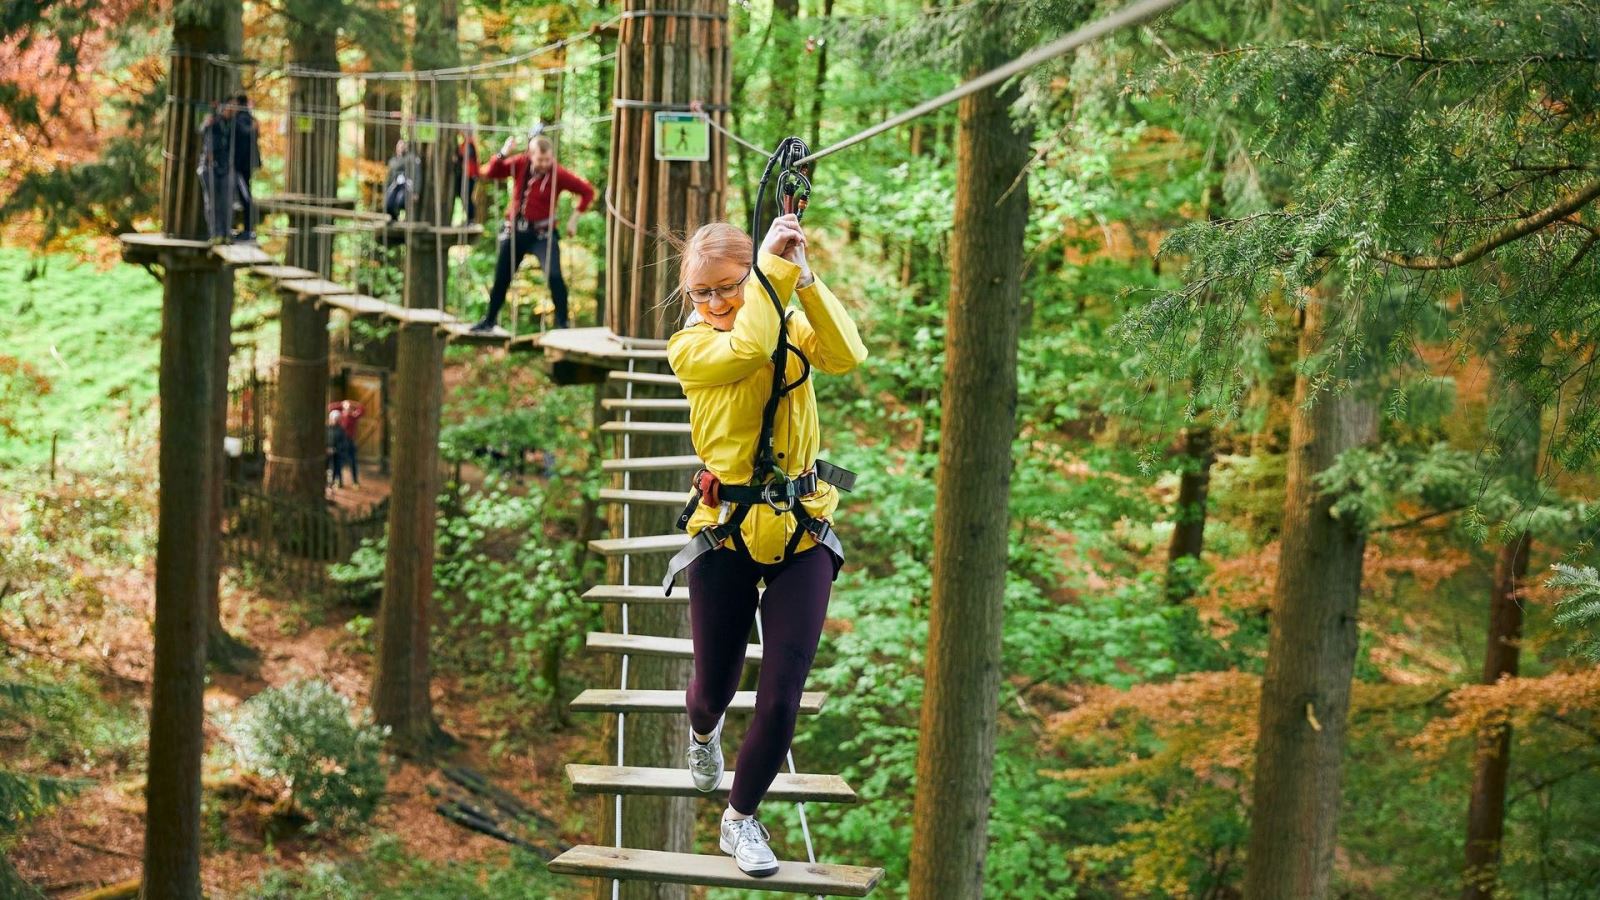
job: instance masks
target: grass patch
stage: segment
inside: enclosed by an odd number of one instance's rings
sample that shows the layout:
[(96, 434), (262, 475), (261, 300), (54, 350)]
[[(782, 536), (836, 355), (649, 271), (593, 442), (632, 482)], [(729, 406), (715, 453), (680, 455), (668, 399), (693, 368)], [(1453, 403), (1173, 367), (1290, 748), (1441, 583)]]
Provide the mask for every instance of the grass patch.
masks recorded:
[(155, 429), (161, 314), (161, 285), (141, 267), (119, 263), (106, 270), (68, 254), (36, 254), (14, 248), (0, 248), (0, 419), (0, 466), (47, 466), (52, 435), (59, 437), (59, 462), (65, 467), (86, 471), (106, 468), (134, 433)]

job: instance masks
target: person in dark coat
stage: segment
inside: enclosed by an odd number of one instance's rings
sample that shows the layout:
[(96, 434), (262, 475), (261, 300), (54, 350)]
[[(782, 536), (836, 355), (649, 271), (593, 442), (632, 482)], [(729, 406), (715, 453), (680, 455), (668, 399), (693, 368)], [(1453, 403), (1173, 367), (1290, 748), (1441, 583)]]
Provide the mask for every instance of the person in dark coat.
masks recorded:
[(235, 131), (234, 122), (236, 110), (230, 99), (217, 104), (201, 124), (201, 158), (199, 172), (201, 178), (209, 240), (213, 243), (229, 243), (231, 236), (231, 219), (235, 180), (233, 167)]
[(326, 434), (327, 445), (326, 460), (329, 473), (329, 483), (335, 487), (343, 487), (343, 469), (345, 461), (353, 454), (353, 445), (343, 426), (341, 414), (337, 411), (329, 412)]
[(254, 242), (255, 215), (251, 182), (254, 173), (260, 166), (258, 125), (250, 110), (250, 102), (247, 95), (241, 93), (232, 98), (232, 103), (236, 109), (232, 117), (234, 131), (231, 144), (236, 197), (241, 207), (243, 219), (242, 230), (233, 237), (235, 241)]
[(420, 182), (421, 160), (411, 149), (404, 139), (396, 142), (395, 154), (389, 161), (385, 187), (385, 210), (391, 219), (397, 219), (408, 209), (411, 199), (417, 195)]

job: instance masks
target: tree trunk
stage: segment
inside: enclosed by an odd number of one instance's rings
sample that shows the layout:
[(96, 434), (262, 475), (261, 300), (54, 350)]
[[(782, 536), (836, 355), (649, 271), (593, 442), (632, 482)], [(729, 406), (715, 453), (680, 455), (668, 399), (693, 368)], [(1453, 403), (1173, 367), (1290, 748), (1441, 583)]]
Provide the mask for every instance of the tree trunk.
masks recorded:
[[(442, 373), (444, 342), (431, 324), (404, 324), (399, 333), (395, 383), (393, 469), (383, 596), (380, 607), (372, 700), (375, 721), (390, 728), (393, 743), (401, 752), (424, 756), (444, 737), (431, 711), (430, 682), (431, 613), (439, 473), (438, 444), (443, 387)], [(406, 244), (405, 297), (408, 308), (439, 309), (447, 292), (448, 266), (445, 242), (429, 231), (410, 231)], [(416, 223), (445, 223), (448, 217), (451, 134), (439, 128), (430, 140), (418, 140), (416, 148), (421, 159), (422, 183), (414, 210)], [(458, 63), (456, 3), (452, 0), (419, 6), (413, 57), (418, 68), (429, 69)], [(436, 82), (418, 89), (413, 117), (419, 121), (453, 121), (457, 108), (456, 82)]]
[[(811, 108), (810, 146), (814, 150), (820, 150), (822, 118), (828, 69), (828, 43), (824, 38), (816, 49), (816, 71)], [(834, 0), (823, 0), (822, 17), (825, 25), (833, 14)]]
[[(909, 893), (915, 897), (968, 898), (981, 896), (995, 743), (1008, 538), (1011, 450), (1016, 424), (1020, 283), (1028, 192), (1025, 184), (1001, 200), (1029, 158), (1030, 129), (1012, 118), (1010, 109), (1018, 95), (1014, 85), (975, 94), (960, 102), (957, 188), (950, 259), (951, 281), (946, 340), (947, 368), (942, 397), (941, 441), (934, 520), (934, 561), (924, 698), (921, 715)], [(991, 34), (979, 69), (1004, 61), (998, 35)]]
[[(1491, 900), (1496, 894), (1504, 826), (1504, 815), (1512, 738), (1512, 726), (1505, 724), (1486, 728), (1479, 736), (1469, 806), (1462, 900)], [(1490, 611), (1482, 681), (1487, 685), (1518, 674), (1523, 615), (1520, 588), (1527, 574), (1532, 534), (1524, 529), (1509, 538), (1499, 552), (1490, 597)], [(1507, 437), (1500, 457), (1506, 472), (1524, 498), (1533, 501), (1540, 441), (1540, 411), (1512, 380), (1498, 377), (1500, 420), (1507, 422)]]
[(1211, 429), (1208, 425), (1185, 429), (1179, 493), (1174, 513), (1175, 527), (1169, 543), (1166, 591), (1169, 602), (1179, 604), (1193, 596), (1198, 585), (1191, 567), (1198, 564), (1203, 547), (1210, 473), (1215, 459)]
[(797, 22), (799, 15), (799, 0), (773, 0), (772, 7), (774, 33), (771, 47), (767, 55), (773, 109), (777, 122), (781, 123), (785, 131), (799, 133), (794, 120), (796, 104), (794, 80), (800, 47), (797, 37)]
[[(651, 109), (615, 108), (608, 182), (621, 216), (608, 220), (606, 320), (618, 335), (653, 338), (669, 337), (682, 320), (678, 303), (661, 303), (675, 292), (678, 275), (675, 253), (655, 236), (666, 231), (685, 233), (725, 215), (727, 146), (714, 130), (710, 162), (655, 162)], [(629, 0), (623, 8), (713, 14), (717, 19), (656, 16), (627, 19), (620, 26), (614, 98), (682, 105), (699, 98), (726, 128), (730, 67), (726, 0)], [(695, 804), (690, 798), (630, 796), (623, 799), (622, 846), (689, 853), (693, 845)], [(603, 743), (614, 748), (619, 728), (625, 730), (626, 765), (680, 767), (687, 724), (685, 715), (608, 717)], [(628, 662), (628, 689), (685, 689), (691, 668), (687, 661), (633, 655)], [(689, 636), (686, 610), (678, 605), (638, 604), (629, 607), (629, 632), (680, 637)], [(652, 506), (628, 507), (628, 532), (635, 537), (673, 532), (677, 511)], [(665, 558), (630, 558), (625, 579), (621, 560), (610, 560), (607, 577), (612, 583), (657, 584), (664, 573)], [(687, 437), (635, 436), (628, 438), (633, 457), (693, 453)], [(622, 882), (619, 896), (633, 900), (689, 897), (686, 885)], [(682, 490), (682, 473), (633, 473), (627, 484), (633, 489)], [(614, 798), (606, 797), (601, 844), (616, 841)], [(679, 391), (635, 385), (633, 397), (681, 396)], [(620, 684), (620, 657), (607, 659), (606, 685)], [(615, 505), (607, 511), (612, 535), (620, 535), (624, 509)], [(620, 610), (612, 607), (605, 613), (608, 630), (621, 631)], [(594, 896), (609, 899), (612, 884), (601, 880)], [(636, 421), (671, 418), (634, 413)], [(605, 389), (619, 396), (623, 388), (610, 384)]]
[[(281, 291), (279, 374), (272, 452), (268, 457), (264, 488), (270, 494), (296, 500), (308, 508), (320, 508), (324, 494), (329, 351), (327, 310), (289, 291)], [(332, 79), (291, 76), (285, 167), (288, 194), (331, 198), (336, 194), (338, 170), (337, 123), (317, 112), (338, 107), (337, 82)], [(336, 32), (294, 22), (320, 23), (327, 19), (313, 10), (299, 10), (305, 14), (289, 19), (290, 65), (320, 70), (338, 69)], [(286, 263), (327, 276), (331, 274), (331, 236), (314, 234), (314, 227), (332, 220), (314, 216), (291, 215)]]
[[(1275, 900), (1286, 897), (1320, 900), (1328, 895), (1337, 831), (1346, 722), (1358, 637), (1358, 606), (1366, 533), (1333, 517), (1330, 510), (1339, 497), (1321, 494), (1313, 480), (1345, 451), (1370, 443), (1376, 436), (1377, 404), (1357, 386), (1339, 394), (1315, 397), (1305, 374), (1296, 380), (1279, 569), (1274, 591), (1268, 659), (1261, 692), (1251, 828), (1243, 895), (1250, 900)], [(1334, 317), (1326, 305), (1335, 302), (1317, 297), (1306, 306), (1298, 354), (1302, 361), (1310, 359), (1324, 347), (1325, 323)]]
[[(201, 897), (200, 860), (201, 759), (204, 745), (203, 698), (210, 596), (214, 593), (218, 536), (211, 519), (213, 496), (219, 488), (215, 459), (221, 452), (215, 414), (218, 392), (226, 393), (218, 367), (219, 307), (230, 275), (209, 252), (172, 250), (164, 254), (162, 337), (159, 393), (161, 410), (153, 665), (143, 867), (143, 896), (180, 899)], [(236, 78), (232, 70), (209, 62), (207, 55), (237, 56), (242, 16), (238, 1), (175, 11), (172, 46), (185, 52), (171, 54), (168, 86), (174, 101), (168, 108), (161, 206), (164, 233), (180, 238), (203, 241), (207, 235), (197, 170), (201, 156), (199, 124), (206, 107), (235, 91)]]

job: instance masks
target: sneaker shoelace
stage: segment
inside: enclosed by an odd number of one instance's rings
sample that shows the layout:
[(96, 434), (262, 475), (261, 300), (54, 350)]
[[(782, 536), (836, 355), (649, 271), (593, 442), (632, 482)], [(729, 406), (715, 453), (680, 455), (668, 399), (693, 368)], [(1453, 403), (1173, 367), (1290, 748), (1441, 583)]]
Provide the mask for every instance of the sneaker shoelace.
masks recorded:
[(736, 842), (741, 843), (756, 840), (764, 842), (770, 841), (770, 834), (764, 826), (754, 817), (730, 821), (734, 827)]
[(691, 740), (691, 746), (688, 752), (689, 762), (696, 767), (706, 767), (712, 764), (712, 750), (710, 745), (703, 745)]

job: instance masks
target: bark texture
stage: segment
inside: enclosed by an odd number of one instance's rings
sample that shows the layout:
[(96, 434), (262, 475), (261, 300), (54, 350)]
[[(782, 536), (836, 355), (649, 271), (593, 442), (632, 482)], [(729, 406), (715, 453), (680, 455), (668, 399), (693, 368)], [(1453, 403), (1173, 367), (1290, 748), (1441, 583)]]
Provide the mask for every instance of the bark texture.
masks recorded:
[[(215, 257), (202, 250), (169, 250), (161, 258), (164, 274), (159, 394), (161, 407), (153, 665), (142, 896), (184, 899), (201, 897), (200, 868), (201, 759), (204, 745), (203, 698), (210, 598), (216, 593), (217, 530), (213, 527), (212, 506), (219, 488), (220, 435), (213, 412), (226, 383), (218, 364), (218, 341), (227, 324), (218, 322), (222, 301), (231, 298), (231, 277)], [(208, 55), (236, 56), (239, 47), (241, 10), (237, 0), (176, 10), (168, 85), (174, 100), (169, 106), (161, 200), (163, 231), (173, 237), (203, 241), (208, 236), (197, 169), (201, 156), (199, 124), (211, 105), (234, 92), (236, 81), (232, 70), (208, 61)]]
[[(616, 212), (608, 214), (604, 321), (620, 336), (667, 338), (681, 323), (681, 308), (674, 295), (679, 277), (675, 250), (661, 239), (667, 232), (684, 234), (725, 215), (727, 149), (724, 139), (713, 130), (709, 162), (659, 162), (654, 159), (653, 110), (627, 103), (685, 104), (700, 99), (718, 122), (725, 125), (730, 71), (726, 0), (628, 0), (624, 10), (653, 9), (659, 14), (624, 20), (619, 27), (614, 98), (625, 103), (613, 109), (613, 137), (606, 192)], [(632, 796), (623, 798), (622, 846), (692, 852), (697, 809), (701, 811), (702, 833), (709, 833), (714, 808), (685, 798)], [(687, 723), (683, 715), (608, 716), (603, 743), (610, 752), (616, 745), (618, 728), (625, 729), (626, 765), (681, 767)], [(629, 689), (685, 689), (690, 672), (689, 662), (635, 655), (628, 660)], [(629, 609), (629, 632), (682, 637), (689, 636), (686, 610), (673, 605), (634, 604)], [(632, 536), (672, 533), (677, 511), (654, 506), (613, 507), (607, 509), (610, 534), (621, 535), (624, 514)], [(629, 456), (692, 454), (687, 437), (633, 436), (627, 438)], [(690, 894), (687, 885), (621, 882), (620, 896), (629, 900), (682, 900)], [(628, 561), (625, 583), (659, 585), (666, 559), (644, 556)], [(683, 490), (683, 473), (634, 473), (626, 485), (632, 489)], [(615, 840), (614, 797), (604, 799), (602, 844)], [(678, 390), (635, 384), (632, 397), (682, 397)], [(623, 561), (614, 558), (607, 567), (610, 583), (624, 583)], [(619, 684), (620, 657), (608, 659), (605, 684)], [(607, 630), (621, 631), (620, 610), (607, 610)], [(596, 898), (611, 897), (611, 882), (598, 881)], [(669, 420), (673, 417), (634, 413), (634, 421)], [(611, 456), (622, 456), (624, 438), (613, 440)], [(601, 386), (611, 396), (623, 396), (624, 387)], [(692, 17), (671, 16), (673, 12), (695, 13)]]
[[(372, 695), (375, 721), (391, 728), (391, 742), (402, 752), (425, 757), (444, 736), (432, 713), (430, 650), (437, 497), (440, 486), (438, 444), (443, 386), (443, 340), (431, 323), (403, 324), (398, 341), (393, 413), (393, 458), (384, 589), (377, 623), (378, 639)], [(449, 269), (445, 242), (432, 232), (415, 230), (407, 232), (405, 306), (415, 309), (440, 309), (448, 290)], [(451, 132), (438, 128), (428, 141), (419, 139), (415, 146), (422, 163), (420, 194), (414, 206), (415, 223), (447, 223), (450, 202), (448, 171), (453, 150)], [(419, 5), (413, 59), (419, 70), (458, 64), (456, 0)], [(430, 82), (415, 92), (414, 119), (454, 121), (458, 99), (456, 82)]]
[[(1029, 157), (1030, 131), (1011, 117), (1015, 86), (973, 94), (960, 102), (955, 209), (950, 251), (951, 274), (934, 531), (934, 557), (925, 689), (921, 715), (909, 894), (915, 897), (968, 898), (981, 896), (995, 748), (1008, 535), (1012, 443), (1016, 428), (1018, 336), (1021, 318), (1020, 287), (1028, 194), (1026, 183), (1006, 194)], [(977, 67), (985, 70), (1004, 59), (997, 34)]]
[[(1378, 404), (1359, 387), (1317, 397), (1304, 373), (1296, 379), (1279, 568), (1272, 603), (1268, 661), (1262, 685), (1252, 813), (1244, 896), (1252, 900), (1292, 897), (1316, 900), (1327, 897), (1336, 841), (1347, 716), (1358, 638), (1358, 606), (1366, 532), (1330, 514), (1339, 497), (1322, 493), (1313, 480), (1347, 450), (1368, 444), (1376, 438)], [(1298, 354), (1304, 362), (1323, 349), (1326, 324), (1334, 318), (1333, 301), (1317, 297), (1306, 307)]]
[[(1487, 727), (1479, 736), (1469, 805), (1462, 893), (1463, 900), (1490, 900), (1496, 893), (1504, 832), (1504, 817), (1514, 729), (1508, 724)], [(1482, 681), (1487, 685), (1518, 674), (1523, 622), (1521, 590), (1527, 575), (1533, 535), (1525, 529), (1511, 534), (1499, 550), (1491, 588)], [(1540, 448), (1541, 412), (1514, 381), (1497, 374), (1496, 420), (1506, 423), (1501, 459), (1504, 474), (1528, 503), (1537, 502), (1537, 460)]]

